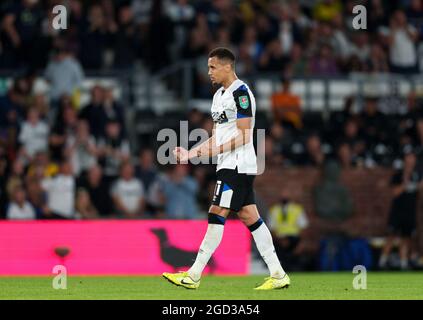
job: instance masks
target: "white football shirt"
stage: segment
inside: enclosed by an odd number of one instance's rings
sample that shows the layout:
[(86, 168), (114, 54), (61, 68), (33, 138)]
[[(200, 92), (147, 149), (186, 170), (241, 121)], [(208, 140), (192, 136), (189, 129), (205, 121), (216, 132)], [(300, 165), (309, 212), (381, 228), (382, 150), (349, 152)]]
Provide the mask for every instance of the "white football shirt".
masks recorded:
[(234, 169), (237, 167), (239, 173), (253, 174), (257, 174), (257, 163), (256, 154), (253, 143), (253, 132), (255, 121), (256, 104), (254, 95), (246, 84), (237, 78), (226, 90), (222, 87), (216, 91), (214, 95), (211, 110), (213, 120), (216, 125), (216, 129), (215, 133), (217, 147), (229, 141), (238, 134), (236, 120), (242, 118), (251, 117), (250, 142), (233, 150), (227, 151), (218, 155), (216, 171), (224, 168), (229, 169)]
[(129, 180), (125, 180), (121, 178), (114, 183), (111, 191), (112, 195), (119, 197), (122, 203), (127, 210), (134, 211), (140, 208), (139, 207), (140, 199), (144, 197), (144, 187), (141, 181), (135, 178)]
[(74, 218), (74, 214), (75, 184), (75, 180), (73, 176), (59, 174), (52, 178), (47, 178), (42, 180), (42, 185), (43, 189), (47, 192), (47, 202), (48, 206), (54, 213), (59, 214), (67, 218)]

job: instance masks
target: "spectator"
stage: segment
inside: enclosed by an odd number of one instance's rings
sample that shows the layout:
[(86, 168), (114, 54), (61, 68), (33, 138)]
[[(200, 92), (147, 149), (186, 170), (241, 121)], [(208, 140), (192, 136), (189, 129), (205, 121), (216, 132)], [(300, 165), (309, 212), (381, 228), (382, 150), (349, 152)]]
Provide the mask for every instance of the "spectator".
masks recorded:
[[(102, 114), (100, 115), (105, 119), (102, 119), (103, 125), (103, 129), (106, 122), (115, 121), (120, 124), (120, 137), (125, 139), (126, 134), (125, 130), (125, 126), (124, 111), (122, 106), (117, 102), (115, 100), (113, 93), (113, 87), (104, 87), (104, 97)], [(104, 136), (104, 131), (103, 134)]]
[(240, 47), (245, 47), (246, 53), (251, 60), (253, 64), (253, 66), (256, 66), (263, 51), (263, 47), (262, 43), (259, 42), (257, 38), (257, 32), (254, 26), (250, 25), (245, 28), (243, 35), (242, 43), (241, 43)]
[(9, 126), (13, 126), (17, 127), (18, 122), (23, 119), (28, 107), (29, 101), (29, 92), (30, 90), (28, 82), (24, 77), (16, 78), (11, 86), (8, 90), (6, 95), (0, 97), (0, 125), (2, 129)]
[[(266, 47), (270, 42), (276, 40), (276, 42), (280, 42), (277, 40), (278, 30), (278, 21), (269, 15), (264, 11), (260, 12), (257, 12), (255, 19), (255, 24), (257, 32), (257, 40)], [(277, 49), (282, 49), (280, 45)]]
[(137, 41), (136, 34), (136, 26), (134, 20), (133, 11), (129, 5), (122, 5), (118, 10), (118, 25), (116, 33), (114, 33), (113, 38), (114, 59), (113, 63), (115, 68), (122, 69), (130, 69), (133, 65), (136, 58), (139, 45)]
[(47, 195), (43, 189), (41, 183), (40, 179), (34, 176), (28, 176), (26, 180), (26, 184), (25, 184), (27, 192), (27, 196), (28, 200), (31, 204), (35, 210), (37, 219), (41, 219), (48, 215), (49, 209), (47, 206)]
[(12, 201), (9, 204), (6, 215), (7, 219), (12, 220), (32, 220), (36, 218), (36, 214), (34, 209), (30, 203), (26, 199), (26, 193), (24, 189), (20, 187), (16, 187), (13, 191)]
[(71, 160), (75, 175), (79, 176), (92, 166), (97, 162), (97, 151), (96, 142), (94, 137), (90, 135), (88, 123), (81, 119), (78, 123), (75, 136), (71, 135), (67, 137), (66, 143), (65, 156)]
[(56, 121), (50, 136), (50, 147), (52, 159), (60, 162), (63, 158), (67, 139), (71, 137), (71, 136), (75, 136), (77, 128), (78, 120), (76, 112), (74, 108), (66, 104), (58, 115), (58, 121)]
[(32, 161), (36, 153), (42, 151), (47, 151), (48, 147), (48, 141), (49, 129), (48, 124), (44, 121), (40, 119), (39, 110), (32, 108), (28, 111), (27, 120), (23, 123), (21, 131), (19, 135), (19, 141), (22, 145), (19, 152), (21, 160), (26, 164)]
[(32, 108), (36, 109), (39, 113), (41, 118), (46, 119), (48, 118), (49, 114), (49, 105), (47, 101), (46, 95), (42, 93), (37, 93), (33, 95), (32, 100)]
[(317, 3), (313, 9), (313, 15), (316, 20), (321, 21), (326, 21), (328, 22), (333, 20), (337, 15), (341, 13), (342, 9), (342, 5), (340, 1), (336, 0), (322, 0), (317, 2)]
[(59, 174), (54, 177), (42, 180), (42, 186), (47, 194), (47, 212), (45, 212), (44, 217), (50, 219), (71, 219), (75, 218), (74, 202), (75, 198), (75, 180), (73, 176), (72, 166), (71, 162), (67, 160), (63, 160), (61, 164)]
[(345, 220), (350, 217), (353, 212), (353, 203), (350, 194), (346, 187), (339, 182), (340, 168), (336, 162), (330, 161), (324, 166), (323, 175), (323, 179), (314, 189), (314, 199), (316, 215), (327, 221), (331, 221), (340, 222)]
[(412, 25), (408, 24), (406, 14), (402, 11), (397, 9), (390, 19), (390, 25), (389, 29), (381, 29), (381, 32), (389, 48), (391, 71), (395, 73), (410, 74), (417, 73), (417, 54), (415, 44), (418, 39), (418, 32)]
[(9, 199), (13, 199), (13, 193), (15, 189), (24, 187), (25, 166), (23, 162), (19, 160), (15, 160), (11, 166), (11, 171), (9, 175), (7, 177), (7, 181), (5, 187), (6, 192), (7, 190), (7, 198)]
[(310, 63), (310, 73), (317, 76), (334, 76), (338, 74), (338, 67), (335, 58), (333, 57), (332, 50), (331, 46), (327, 44), (323, 44), (320, 48), (318, 54), (312, 57)]
[(16, 68), (24, 66), (27, 63), (33, 64), (32, 56), (34, 53), (35, 46), (40, 32), (40, 25), (42, 17), (42, 13), (38, 4), (38, 0), (21, 0), (16, 2), (6, 9), (5, 15), (2, 18), (2, 28), (4, 32), (2, 39), (3, 51), (0, 66), (4, 68)]
[(306, 146), (306, 152), (302, 161), (302, 165), (311, 166), (322, 166), (326, 160), (326, 156), (322, 149), (321, 141), (319, 136), (316, 134), (311, 134), (311, 135), (307, 137)]
[(340, 140), (346, 143), (350, 146), (352, 152), (352, 156), (357, 160), (358, 164), (363, 164), (366, 156), (366, 146), (367, 148), (366, 142), (362, 136), (359, 132), (359, 128), (356, 119), (352, 118), (346, 121), (344, 128), (343, 133)]
[(405, 150), (403, 169), (398, 171), (392, 176), (391, 183), (393, 197), (391, 207), (388, 223), (388, 228), (389, 234), (382, 251), (379, 261), (379, 267), (383, 269), (387, 267), (388, 259), (393, 247), (394, 240), (399, 239), (400, 243), (399, 247), (400, 263), (400, 267), (403, 271), (409, 268), (409, 259), (411, 238), (416, 230), (416, 217), (418, 193), (423, 187), (421, 173), (416, 170), (416, 155), (410, 147)]
[(8, 201), (8, 197), (6, 189), (7, 179), (8, 160), (5, 154), (5, 151), (2, 145), (0, 143), (0, 219), (5, 217), (4, 213), (6, 210), (6, 206)]
[(165, 13), (163, 9), (163, 0), (155, 0), (152, 6), (149, 24), (150, 26), (148, 33), (147, 47), (149, 51), (148, 60), (148, 64), (152, 72), (158, 71), (162, 67), (169, 65), (170, 61), (170, 45), (174, 39), (174, 31), (172, 27), (172, 23), (168, 16)]
[(164, 198), (165, 196), (165, 209), (166, 217), (176, 219), (192, 219), (199, 218), (196, 199), (198, 191), (198, 184), (195, 179), (188, 175), (188, 169), (187, 165), (178, 164), (168, 173), (164, 179), (162, 187)]
[(127, 162), (123, 162), (121, 168), (120, 176), (115, 182), (111, 190), (111, 194), (116, 212), (120, 217), (132, 219), (141, 218), (144, 216), (145, 202), (145, 194), (144, 187), (141, 181), (134, 177), (134, 169), (131, 163)]
[(302, 129), (302, 119), (301, 100), (299, 96), (292, 93), (290, 88), (291, 84), (288, 79), (284, 79), (282, 83), (282, 91), (273, 93), (271, 97), (271, 103), (273, 115), (274, 120), (290, 126), (296, 129)]
[(189, 31), (193, 26), (194, 21), (196, 12), (194, 7), (190, 4), (188, 0), (176, 0), (170, 2), (167, 6), (167, 14), (172, 22), (175, 35), (175, 40), (172, 47), (172, 57), (174, 61), (181, 57), (181, 52), (183, 48), (188, 40)]
[(265, 72), (276, 72), (280, 74), (284, 74), (287, 70), (287, 66), (289, 61), (289, 57), (284, 54), (282, 46), (278, 39), (271, 41), (265, 48), (259, 60), (259, 70)]
[(268, 225), (273, 237), (275, 240), (275, 250), (280, 260), (284, 262), (284, 264), (288, 270), (293, 270), (298, 269), (298, 256), (302, 250), (302, 246), (299, 245), (304, 231), (308, 226), (309, 222), (302, 205), (293, 201), (292, 193), (288, 188), (284, 188), (280, 193), (280, 200), (270, 208)]
[(342, 169), (349, 169), (356, 166), (357, 165), (356, 158), (355, 160), (352, 153), (351, 146), (347, 143), (343, 142), (338, 146), (337, 151), (337, 157), (339, 162)]
[(299, 28), (296, 23), (293, 19), (290, 9), (289, 5), (281, 5), (279, 11), (280, 19), (279, 28), (279, 32), (278, 37), (281, 44), (284, 55), (288, 56), (292, 49), (294, 42), (301, 42), (301, 37)]
[(360, 115), (362, 133), (368, 147), (372, 146), (385, 139), (386, 134), (384, 133), (384, 129), (386, 126), (386, 120), (383, 114), (378, 110), (376, 98), (367, 98), (365, 102), (364, 109)]
[(129, 143), (126, 139), (122, 139), (121, 134), (121, 128), (119, 122), (115, 121), (110, 121), (106, 127), (106, 136), (100, 139), (98, 143), (98, 153), (100, 158), (100, 162), (103, 167), (105, 177), (108, 183), (114, 180), (118, 176), (119, 172), (119, 168), (122, 162), (129, 160), (130, 152)]
[(72, 97), (81, 86), (84, 76), (83, 70), (79, 63), (71, 54), (64, 44), (59, 44), (55, 51), (53, 58), (48, 64), (44, 74), (45, 78), (50, 84), (50, 97), (53, 108), (57, 108), (60, 99), (64, 94)]
[(353, 39), (353, 43), (351, 49), (350, 55), (352, 56), (356, 56), (360, 62), (362, 64), (366, 62), (369, 58), (371, 49), (371, 47), (369, 43), (368, 33), (364, 32), (358, 32)]
[(49, 152), (38, 152), (35, 156), (33, 160), (28, 167), (27, 174), (28, 177), (35, 177), (39, 179), (42, 179), (54, 176), (58, 173), (59, 169), (58, 165), (50, 160)]
[(94, 165), (89, 168), (87, 173), (79, 180), (78, 185), (81, 188), (85, 189), (89, 194), (92, 204), (98, 213), (102, 217), (110, 217), (111, 213), (111, 209), (113, 205), (111, 201), (110, 196), (108, 185), (104, 180), (102, 168), (98, 165)]
[(79, 59), (84, 69), (89, 70), (97, 70), (102, 68), (105, 63), (105, 58), (104, 53), (106, 49), (110, 44), (112, 38), (112, 34), (116, 31), (117, 26), (113, 22), (108, 24), (103, 8), (98, 4), (94, 4), (89, 8), (87, 29), (81, 32)]
[(94, 85), (91, 89), (91, 96), (90, 103), (79, 111), (79, 118), (87, 121), (89, 125), (90, 130), (94, 137), (98, 139), (100, 137), (105, 135), (104, 127), (106, 126), (104, 115), (103, 105), (104, 99), (104, 89), (99, 85)]
[[(330, 113), (329, 120), (328, 132), (332, 143), (336, 140), (336, 137), (341, 137), (344, 133), (344, 129), (346, 122), (354, 117), (353, 113), (354, 99), (351, 95), (345, 99), (343, 110), (337, 111), (333, 111)], [(357, 129), (358, 131), (358, 126)]]
[(331, 43), (335, 51), (335, 55), (344, 61), (351, 55), (352, 47), (351, 43), (344, 30), (344, 22), (342, 14), (337, 14), (331, 22), (330, 28), (333, 28), (331, 40)]
[(300, 44), (296, 43), (294, 43), (290, 55), (290, 62), (287, 67), (285, 74), (288, 77), (294, 77), (298, 76), (300, 77), (305, 76), (309, 74), (309, 66), (307, 60), (307, 59), (304, 54), (303, 49)]
[(139, 160), (138, 165), (136, 168), (136, 177), (141, 180), (145, 188), (147, 193), (152, 184), (157, 178), (158, 172), (157, 168), (155, 164), (155, 155), (152, 149), (142, 149), (139, 154)]
[(291, 151), (290, 148), (293, 143), (293, 139), (291, 131), (275, 121), (272, 125), (270, 129), (270, 136), (272, 139), (273, 149), (272, 147), (274, 153), (276, 157), (275, 162), (281, 162), (289, 159)]
[(370, 55), (367, 62), (367, 70), (371, 73), (388, 73), (389, 71), (389, 65), (386, 54), (382, 47), (377, 43), (373, 43), (371, 47)]
[(86, 190), (82, 189), (78, 189), (76, 195), (75, 205), (75, 209), (76, 211), (75, 216), (80, 219), (94, 219), (98, 218), (98, 213), (96, 209), (91, 202), (91, 200), (89, 194)]
[(283, 157), (281, 153), (277, 151), (277, 148), (274, 140), (271, 135), (266, 135), (265, 138), (264, 144), (261, 144), (259, 149), (257, 151), (257, 155), (262, 157), (264, 154), (265, 164), (268, 165), (281, 165), (283, 162)]
[(162, 210), (161, 195), (157, 194), (159, 192), (160, 186), (156, 186), (159, 181), (159, 173), (156, 166), (155, 161), (155, 156), (153, 150), (149, 149), (142, 149), (139, 156), (139, 161), (136, 170), (136, 176), (142, 183), (144, 187), (146, 196), (146, 213), (147, 213), (155, 217), (159, 215)]

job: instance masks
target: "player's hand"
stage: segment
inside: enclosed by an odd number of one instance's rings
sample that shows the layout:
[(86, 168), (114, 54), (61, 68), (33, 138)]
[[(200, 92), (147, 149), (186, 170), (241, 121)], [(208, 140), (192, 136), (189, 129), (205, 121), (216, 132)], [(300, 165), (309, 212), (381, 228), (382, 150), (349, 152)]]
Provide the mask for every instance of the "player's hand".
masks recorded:
[(187, 162), (189, 158), (189, 151), (182, 147), (176, 147), (173, 152), (174, 155), (178, 162), (184, 163), (182, 162)]

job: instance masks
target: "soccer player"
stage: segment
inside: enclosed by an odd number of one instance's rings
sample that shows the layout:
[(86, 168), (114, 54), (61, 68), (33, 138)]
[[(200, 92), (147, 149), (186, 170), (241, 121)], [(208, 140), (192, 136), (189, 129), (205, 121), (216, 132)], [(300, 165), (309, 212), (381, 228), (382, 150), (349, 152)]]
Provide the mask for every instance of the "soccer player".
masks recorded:
[(196, 157), (212, 157), (217, 156), (217, 181), (211, 207), (208, 216), (208, 227), (194, 263), (188, 271), (176, 273), (163, 273), (163, 277), (174, 284), (191, 289), (197, 289), (200, 284), (201, 275), (211, 256), (220, 244), (223, 235), (225, 221), (230, 211), (234, 211), (251, 232), (258, 249), (268, 267), (270, 275), (256, 290), (268, 290), (288, 287), (290, 283), (289, 277), (283, 269), (276, 254), (271, 234), (258, 212), (255, 202), (253, 186), (254, 177), (257, 173), (257, 164), (253, 141), (253, 131), (255, 120), (256, 105), (254, 96), (248, 86), (242, 81), (237, 78), (235, 71), (235, 55), (226, 48), (216, 48), (210, 52), (208, 62), (208, 73), (213, 84), (221, 85), (214, 95), (211, 110), (214, 123), (214, 130), (211, 138), (188, 151), (181, 147), (177, 147), (172, 151), (178, 161), (185, 162)]

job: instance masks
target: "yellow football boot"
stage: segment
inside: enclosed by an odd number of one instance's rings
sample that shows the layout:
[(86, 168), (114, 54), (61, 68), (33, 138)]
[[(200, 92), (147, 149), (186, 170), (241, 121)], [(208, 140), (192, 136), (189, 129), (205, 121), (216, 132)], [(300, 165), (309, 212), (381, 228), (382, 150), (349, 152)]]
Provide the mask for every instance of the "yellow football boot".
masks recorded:
[(286, 274), (280, 279), (269, 277), (265, 278), (265, 279), (264, 283), (253, 289), (256, 290), (268, 290), (279, 289), (288, 288), (290, 284), (290, 280), (289, 276)]
[(180, 271), (182, 272), (174, 273), (169, 273), (165, 272), (161, 275), (170, 282), (178, 286), (180, 286), (184, 287), (188, 289), (196, 289), (198, 288), (200, 284), (200, 280), (196, 281), (195, 281), (190, 277), (186, 271)]

